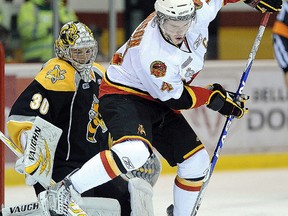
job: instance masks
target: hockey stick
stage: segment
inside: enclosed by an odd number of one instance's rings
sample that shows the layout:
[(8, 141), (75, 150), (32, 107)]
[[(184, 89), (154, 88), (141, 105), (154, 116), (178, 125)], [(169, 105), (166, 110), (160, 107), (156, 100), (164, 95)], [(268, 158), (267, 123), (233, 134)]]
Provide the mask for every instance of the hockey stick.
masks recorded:
[[(202, 186), (195, 203), (191, 216), (196, 216), (197, 213), (201, 204), (201, 202), (210, 179), (214, 170), (216, 164), (224, 143), (232, 122), (234, 118), (231, 114), (230, 116), (228, 116), (225, 123), (220, 136), (212, 158), (210, 163), (210, 167), (205, 176)], [(251, 50), (247, 61), (246, 66), (241, 77), (239, 86), (236, 92), (234, 100), (235, 101), (240, 94), (242, 94), (251, 68), (257, 52), (258, 48), (266, 27), (269, 19), (270, 13), (265, 13), (261, 20), (258, 32)]]
[[(22, 150), (8, 138), (0, 131), (0, 140), (15, 154), (18, 158), (22, 156), (23, 154)], [(71, 216), (88, 216), (80, 207), (80, 206), (75, 203), (76, 202), (71, 201), (69, 206), (68, 215)], [(52, 179), (50, 183), (51, 185), (55, 184), (55, 181), (53, 180)], [(33, 204), (38, 207), (40, 205), (36, 205), (36, 203)], [(44, 185), (43, 185), (44, 188), (48, 187)], [(12, 211), (11, 213), (13, 213)]]

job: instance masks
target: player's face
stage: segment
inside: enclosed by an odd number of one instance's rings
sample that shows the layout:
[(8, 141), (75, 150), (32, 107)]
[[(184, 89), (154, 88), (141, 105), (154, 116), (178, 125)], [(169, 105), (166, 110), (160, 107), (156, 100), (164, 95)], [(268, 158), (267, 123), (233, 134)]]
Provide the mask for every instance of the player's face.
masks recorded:
[(180, 21), (172, 20), (166, 20), (163, 25), (162, 27), (166, 36), (168, 36), (172, 43), (176, 44), (177, 45), (183, 42), (185, 35), (189, 28), (191, 24), (191, 20)]
[(71, 49), (71, 55), (73, 60), (81, 64), (85, 64), (89, 63), (89, 62), (91, 58), (93, 53), (93, 49), (91, 48), (81, 48), (77, 49)]

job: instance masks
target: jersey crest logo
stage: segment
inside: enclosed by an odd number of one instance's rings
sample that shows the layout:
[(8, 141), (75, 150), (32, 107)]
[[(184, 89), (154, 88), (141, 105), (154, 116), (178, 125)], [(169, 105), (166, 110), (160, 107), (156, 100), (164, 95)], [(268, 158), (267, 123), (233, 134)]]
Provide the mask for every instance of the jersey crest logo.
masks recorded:
[(87, 141), (91, 142), (92, 143), (97, 143), (97, 141), (95, 137), (98, 129), (99, 127), (102, 129), (102, 133), (104, 133), (108, 130), (106, 126), (100, 113), (98, 112), (99, 102), (98, 97), (97, 99), (96, 95), (93, 95), (93, 100), (90, 111), (89, 112), (89, 121), (87, 127), (87, 132), (86, 137)]
[(50, 79), (53, 84), (54, 84), (59, 80), (64, 80), (65, 78), (64, 74), (67, 72), (65, 70), (61, 70), (59, 65), (55, 65), (53, 69), (48, 71), (45, 77), (45, 78)]
[(172, 85), (168, 83), (164, 82), (163, 81), (161, 88), (162, 91), (165, 91), (169, 92), (174, 89)]
[(151, 75), (153, 75), (158, 78), (160, 77), (164, 77), (166, 74), (167, 67), (164, 62), (160, 61), (155, 61), (151, 63), (150, 67)]

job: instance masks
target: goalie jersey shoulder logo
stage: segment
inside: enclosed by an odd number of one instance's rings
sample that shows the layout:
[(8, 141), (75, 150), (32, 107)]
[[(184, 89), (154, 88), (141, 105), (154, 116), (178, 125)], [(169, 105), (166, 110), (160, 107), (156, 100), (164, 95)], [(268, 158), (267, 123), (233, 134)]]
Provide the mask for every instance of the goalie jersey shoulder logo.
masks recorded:
[(53, 69), (49, 70), (46, 75), (45, 78), (50, 79), (53, 84), (55, 84), (58, 80), (62, 80), (66, 77), (63, 75), (67, 72), (65, 70), (61, 70), (60, 65), (55, 65)]
[(57, 58), (54, 58), (47, 62), (40, 71), (35, 78), (35, 80), (39, 82), (45, 89), (55, 91), (74, 91), (76, 90), (75, 77), (76, 71), (70, 64), (65, 61), (61, 60)]

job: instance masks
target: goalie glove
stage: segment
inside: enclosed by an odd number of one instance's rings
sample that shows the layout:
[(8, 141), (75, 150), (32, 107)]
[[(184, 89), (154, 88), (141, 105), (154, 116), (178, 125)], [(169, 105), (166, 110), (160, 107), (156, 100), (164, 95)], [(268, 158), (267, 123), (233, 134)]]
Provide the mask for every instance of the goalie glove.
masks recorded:
[(247, 0), (243, 2), (245, 3), (261, 12), (261, 13), (270, 12), (279, 12), (282, 7), (282, 0)]
[(245, 103), (249, 98), (248, 96), (243, 94), (239, 95), (235, 102), (234, 103), (233, 98), (235, 98), (235, 93), (227, 91), (219, 84), (216, 83), (207, 87), (213, 91), (210, 96), (207, 103), (207, 107), (215, 111), (217, 111), (221, 114), (225, 116), (233, 115), (233, 116), (237, 118), (241, 118), (244, 114), (248, 112), (248, 111), (249, 110), (244, 107)]

